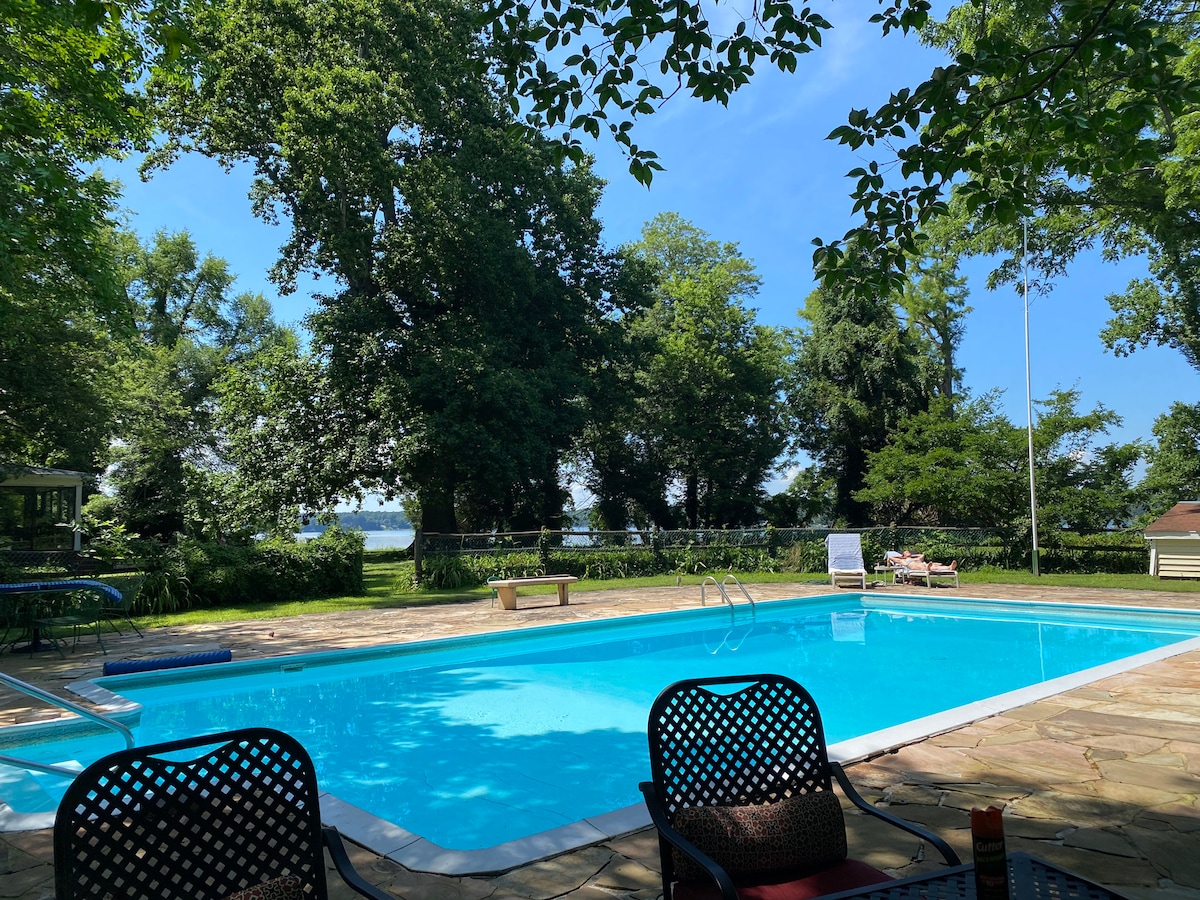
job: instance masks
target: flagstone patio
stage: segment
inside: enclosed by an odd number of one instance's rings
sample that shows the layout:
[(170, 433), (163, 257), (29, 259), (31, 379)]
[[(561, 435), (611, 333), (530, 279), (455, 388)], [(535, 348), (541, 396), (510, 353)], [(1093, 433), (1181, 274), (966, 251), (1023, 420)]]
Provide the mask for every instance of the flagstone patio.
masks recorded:
[[(971, 806), (1004, 805), (1008, 849), (1028, 851), (1137, 898), (1197, 898), (1200, 890), (1200, 650), (1143, 666), (900, 748), (849, 767), (849, 775), (865, 796), (941, 833), (965, 859), (970, 858), (968, 812)], [(34, 657), (0, 655), (0, 670), (58, 693), (69, 682), (100, 675), (103, 661), (229, 648), (239, 660), (693, 607), (699, 603), (699, 588), (685, 587), (572, 593), (570, 606), (559, 607), (555, 595), (524, 597), (516, 612), (494, 607), (487, 601), (156, 629), (141, 639), (129, 634), (106, 641), (107, 658), (89, 642), (63, 660), (49, 653)], [(356, 864), (369, 879), (403, 900), (614, 900), (653, 900), (662, 894), (654, 833), (645, 830), (489, 877), (449, 877), (411, 872), (362, 848), (351, 848)], [(0, 899), (37, 900), (53, 897), (52, 849), (49, 830), (0, 834)], [(851, 810), (847, 815), (853, 854), (895, 874), (913, 874), (939, 867), (916, 840)], [(962, 585), (955, 596), (1184, 608), (1200, 605), (1200, 595), (1012, 586)], [(51, 718), (59, 714), (0, 687), (0, 725)], [(753, 585), (756, 600), (831, 593), (826, 585)], [(951, 593), (888, 585), (886, 593)], [(332, 877), (335, 900), (356, 896)]]

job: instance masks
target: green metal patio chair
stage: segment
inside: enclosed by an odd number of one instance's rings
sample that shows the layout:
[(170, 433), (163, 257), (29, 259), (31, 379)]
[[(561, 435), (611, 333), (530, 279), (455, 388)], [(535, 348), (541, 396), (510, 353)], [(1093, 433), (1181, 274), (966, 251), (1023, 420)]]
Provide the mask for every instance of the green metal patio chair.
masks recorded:
[(116, 623), (123, 620), (139, 637), (143, 636), (132, 617), (133, 605), (147, 577), (142, 574), (115, 574), (99, 577), (98, 580), (115, 588), (121, 593), (121, 600), (107, 603), (101, 609), (102, 618), (119, 634), (124, 634)]
[[(11, 645), (23, 639), (28, 640), (33, 626), (33, 620), (29, 612), (29, 607), (23, 603), (17, 596), (0, 594), (0, 627), (3, 627), (3, 633), (0, 637), (0, 652)], [(15, 634), (14, 640), (9, 640), (10, 634)]]
[(104, 609), (109, 603), (108, 598), (100, 592), (84, 588), (66, 595), (68, 599), (67, 603), (53, 615), (37, 618), (36, 623), (40, 630), (42, 638), (54, 643), (61, 656), (60, 637), (54, 633), (60, 629), (71, 628), (71, 648), (72, 652), (77, 648), (81, 630), (93, 631), (103, 654), (108, 655), (101, 634), (101, 625), (104, 615)]

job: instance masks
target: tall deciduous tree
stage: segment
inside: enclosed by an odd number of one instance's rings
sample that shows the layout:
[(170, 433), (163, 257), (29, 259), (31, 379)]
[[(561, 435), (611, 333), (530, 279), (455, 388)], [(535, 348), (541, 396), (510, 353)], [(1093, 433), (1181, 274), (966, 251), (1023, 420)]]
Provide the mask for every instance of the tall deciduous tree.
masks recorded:
[(197, 52), (190, 82), (157, 82), (174, 138), (163, 155), (188, 145), (220, 159), (253, 161), (257, 172), (255, 207), (266, 216), (277, 206), (289, 213), (292, 230), (275, 273), (285, 287), (304, 269), (333, 276), (336, 285), (310, 320), (328, 388), (338, 406), (367, 410), (354, 437), (368, 466), (341, 472), (335, 490), (375, 489), (415, 495), (426, 531), (558, 524), (566, 497), (559, 478), (560, 463), (583, 425), (589, 363), (599, 356), (620, 307), (619, 262), (601, 247), (594, 211), (601, 186), (585, 164), (563, 169), (546, 140), (511, 132), (511, 117), (484, 76), (473, 9), (455, 0), (324, 0), (320, 2), (227, 0), (198, 8), (192, 26)]
[(890, 443), (870, 455), (864, 489), (856, 497), (869, 505), (877, 522), (901, 525), (927, 525), (997, 527), (1011, 525), (1024, 509), (1027, 518), (1029, 494), (1025, 434), (999, 412), (997, 394), (991, 393), (951, 409), (948, 402), (938, 399), (928, 409), (906, 417), (896, 424)]
[[(998, 412), (998, 397), (991, 393), (948, 412), (942, 400), (928, 411), (912, 415), (899, 424), (891, 443), (870, 456), (865, 488), (856, 496), (872, 507), (880, 520), (902, 524), (1022, 528), (1030, 522), (1026, 432)], [(1078, 391), (1054, 391), (1046, 400), (1038, 402), (1034, 439), (1039, 520), (1048, 527), (1093, 531), (1129, 523), (1135, 497), (1131, 489), (1132, 471), (1144, 451), (1139, 443), (1103, 444), (1100, 439), (1121, 420), (1101, 405), (1088, 412), (1078, 412)]]
[(644, 296), (646, 303), (622, 316), (605, 353), (590, 372), (587, 424), (572, 461), (577, 479), (592, 492), (591, 524), (598, 529), (623, 530), (631, 523), (639, 527), (673, 527), (676, 517), (668, 498), (669, 469), (661, 454), (661, 447), (652, 441), (637, 427), (638, 411), (645, 395), (646, 381), (641, 375), (657, 349), (657, 334), (641, 322), (647, 314), (658, 277), (657, 264), (626, 247), (621, 248), (622, 268), (630, 296)]
[(810, 294), (800, 315), (806, 325), (799, 334), (790, 400), (797, 424), (798, 444), (815, 459), (822, 478), (834, 480), (833, 519), (848, 526), (869, 525), (869, 507), (855, 496), (864, 484), (870, 454), (884, 448), (894, 427), (906, 416), (928, 408), (929, 392), (921, 364), (923, 350), (909, 330), (901, 327), (892, 302), (886, 299), (866, 299), (854, 293), (820, 289)]
[(1152, 428), (1156, 441), (1147, 451), (1147, 469), (1138, 489), (1147, 508), (1147, 518), (1152, 519), (1162, 515), (1176, 503), (1186, 500), (1200, 500), (1200, 406), (1178, 402), (1173, 404), (1169, 411), (1156, 419)]
[(120, 440), (113, 446), (110, 480), (115, 492), (115, 513), (133, 533), (164, 539), (186, 532), (213, 538), (244, 535), (256, 518), (249, 510), (225, 509), (220, 487), (224, 467), (220, 431), (215, 427), (216, 381), (228, 370), (270, 346), (295, 344), (295, 336), (273, 322), (269, 303), (260, 295), (232, 294), (233, 277), (224, 261), (209, 255), (201, 258), (188, 234), (159, 232), (150, 247), (143, 247), (133, 235), (124, 235), (127, 291), (135, 304), (141, 341), (123, 364)]
[(332, 512), (345, 493), (345, 473), (359, 473), (366, 482), (377, 479), (388, 458), (371, 454), (362, 436), (375, 422), (368, 403), (342, 404), (330, 382), (328, 365), (293, 343), (269, 347), (223, 374), (215, 386), (218, 396), (216, 422), (234, 466), (230, 486), (248, 509), (256, 513), (260, 529), (291, 531), (302, 514), (321, 518)]
[(938, 397), (947, 399), (951, 407), (961, 381), (963, 370), (958, 364), (957, 352), (965, 331), (965, 319), (971, 310), (966, 304), (966, 279), (957, 273), (957, 259), (947, 256), (943, 248), (933, 247), (913, 270), (899, 301), (909, 325), (917, 330), (928, 343), (933, 371), (932, 382)]
[[(634, 340), (646, 350), (634, 376), (636, 400), (625, 419), (604, 423), (607, 433), (597, 436), (592, 468), (594, 493), (610, 503), (612, 490), (645, 490), (646, 494), (625, 497), (631, 507), (651, 514), (657, 525), (667, 525), (665, 489), (679, 489), (683, 521), (690, 527), (738, 525), (759, 521), (764, 480), (786, 445), (781, 390), (784, 376), (785, 340), (777, 330), (756, 324), (746, 302), (754, 297), (761, 281), (734, 244), (722, 244), (675, 213), (664, 213), (646, 225), (639, 241), (625, 249), (651, 266), (658, 278), (658, 297), (647, 315), (630, 324)], [(625, 519), (607, 523), (613, 527), (624, 527)]]

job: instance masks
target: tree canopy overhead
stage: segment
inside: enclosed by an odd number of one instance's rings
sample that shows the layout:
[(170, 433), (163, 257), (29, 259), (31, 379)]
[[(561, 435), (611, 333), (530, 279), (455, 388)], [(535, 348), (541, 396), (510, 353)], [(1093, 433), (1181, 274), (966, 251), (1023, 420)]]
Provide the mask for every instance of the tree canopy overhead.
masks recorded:
[[(863, 222), (835, 241), (818, 241), (813, 261), (828, 285), (843, 283), (864, 293), (889, 294), (901, 288), (908, 258), (919, 254), (924, 227), (947, 212), (952, 191), (983, 223), (1009, 224), (1038, 208), (1030, 181), (1051, 162), (1070, 181), (1119, 176), (1153, 164), (1162, 156), (1157, 123), (1180, 116), (1198, 94), (1195, 75), (1176, 65), (1183, 54), (1176, 26), (1192, 14), (1190, 4), (1171, 2), (1120, 3), (1113, 0), (1072, 0), (960, 4), (941, 25), (932, 22), (928, 0), (880, 0), (880, 11), (870, 17), (883, 32), (928, 32), (951, 56), (918, 86), (900, 86), (878, 110), (857, 109), (829, 136), (869, 159), (851, 171), (853, 208)], [(769, 1), (744, 12), (725, 9), (719, 20), (731, 23), (722, 35), (699, 3), (619, 0), (490, 0), (486, 13), (506, 88), (526, 103), (533, 125), (567, 129), (568, 148), (578, 151), (577, 136), (607, 129), (629, 154), (632, 173), (648, 183), (658, 165), (653, 151), (633, 143), (633, 125), (677, 91), (724, 103), (765, 64), (795, 72), (799, 56), (816, 48), (830, 23), (807, 7)]]
[[(798, 58), (821, 44), (821, 33), (831, 25), (807, 6), (798, 12), (791, 4), (769, 0), (749, 17), (737, 13), (730, 34), (714, 34), (702, 3), (581, 0), (564, 4), (559, 0), (493, 0), (485, 4), (484, 19), (502, 78), (513, 97), (513, 113), (521, 111), (520, 97), (530, 101), (529, 124), (539, 128), (568, 127), (563, 139), (571, 152), (580, 152), (579, 131), (598, 138), (603, 128), (629, 155), (631, 173), (648, 185), (658, 165), (653, 149), (642, 149), (632, 141), (632, 126), (637, 117), (651, 114), (668, 95), (684, 90), (697, 98), (726, 104), (733, 93), (748, 82), (760, 57), (786, 71), (795, 71)], [(924, 0), (901, 0), (911, 7), (925, 7)], [(906, 22), (913, 13), (903, 12)]]
[[(1034, 291), (1046, 291), (1082, 251), (1097, 246), (1108, 260), (1145, 254), (1151, 277), (1137, 279), (1107, 299), (1114, 315), (1100, 336), (1108, 348), (1120, 356), (1154, 343), (1178, 349), (1191, 364), (1200, 368), (1200, 277), (1195, 264), (1200, 243), (1198, 156), (1200, 111), (1200, 13), (1191, 2), (1112, 4), (1106, 22), (1130, 21), (1129, 46), (1080, 44), (1051, 85), (1063, 94), (1061, 119), (1033, 127), (1014, 127), (1002, 119), (979, 131), (974, 142), (1010, 158), (1015, 187), (1025, 192), (1022, 212), (1028, 214), (1028, 258)], [(963, 252), (1000, 255), (991, 284), (1020, 280), (1023, 249), (1021, 222), (977, 204), (965, 186), (957, 189), (951, 216), (939, 231)], [(1032, 14), (1027, 3), (988, 3), (988, 17), (964, 7), (927, 33), (932, 42), (955, 54), (974, 53), (980, 32), (1010, 31), (1026, 44), (1065, 42), (1070, 36), (1064, 23)], [(1133, 47), (1146, 41), (1144, 34), (1157, 43), (1156, 59), (1140, 61)], [(1072, 108), (1083, 129), (1064, 114)]]

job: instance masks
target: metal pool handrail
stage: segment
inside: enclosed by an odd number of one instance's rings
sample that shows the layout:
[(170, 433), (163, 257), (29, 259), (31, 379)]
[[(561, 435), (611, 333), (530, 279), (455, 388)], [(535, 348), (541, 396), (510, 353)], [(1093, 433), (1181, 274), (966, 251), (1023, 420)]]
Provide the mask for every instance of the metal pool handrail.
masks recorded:
[(733, 574), (728, 574), (718, 583), (714, 576), (706, 576), (701, 585), (701, 599), (702, 605), (706, 605), (706, 587), (710, 582), (716, 587), (724, 601), (733, 611), (734, 605), (726, 590), (726, 585), (731, 582), (739, 588), (750, 605), (752, 612), (756, 612), (756, 605), (746, 589)]
[[(756, 608), (755, 603), (745, 588), (736, 577), (730, 573), (719, 582), (712, 576), (706, 576), (701, 585), (701, 597), (702, 605), (706, 605), (706, 586), (710, 582), (716, 587), (722, 598), (729, 608), (730, 618), (730, 627), (715, 650), (708, 651), (714, 654), (724, 646), (735, 651), (739, 649), (752, 630), (756, 621)], [(726, 585), (731, 581), (739, 588), (749, 603), (751, 614), (750, 625), (735, 646), (729, 645), (729, 638), (733, 633), (736, 623), (736, 615), (735, 606), (726, 589)]]
[[(62, 709), (69, 711), (119, 733), (124, 739), (128, 750), (135, 746), (135, 739), (130, 729), (115, 720), (64, 699), (4, 673), (0, 673), (0, 682), (19, 692), (34, 698), (42, 700)], [(78, 774), (77, 770), (54, 765), (38, 763), (0, 754), (0, 763), (73, 778)]]
[(720, 585), (723, 595), (725, 592), (725, 585), (731, 582), (738, 588), (746, 599), (750, 604), (752, 611), (756, 611), (755, 603), (742, 583), (731, 572), (723, 578)]

